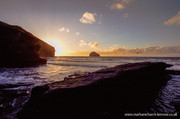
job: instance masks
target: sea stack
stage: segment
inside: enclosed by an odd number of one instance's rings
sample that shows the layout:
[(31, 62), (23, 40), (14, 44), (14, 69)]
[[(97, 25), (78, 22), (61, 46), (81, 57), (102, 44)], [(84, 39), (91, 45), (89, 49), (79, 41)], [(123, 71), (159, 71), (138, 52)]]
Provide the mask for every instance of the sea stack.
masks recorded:
[(99, 54), (95, 52), (92, 52), (88, 55), (91, 57), (100, 57), (100, 54)]
[(42, 58), (43, 57), (53, 57), (55, 53), (55, 51), (54, 47), (53, 47), (36, 37), (32, 34), (28, 32), (22, 28), (18, 26), (15, 26), (4, 23), (0, 21), (0, 52), (1, 56), (0, 61), (0, 67), (26, 67), (37, 66), (41, 64), (45, 64), (47, 60)]

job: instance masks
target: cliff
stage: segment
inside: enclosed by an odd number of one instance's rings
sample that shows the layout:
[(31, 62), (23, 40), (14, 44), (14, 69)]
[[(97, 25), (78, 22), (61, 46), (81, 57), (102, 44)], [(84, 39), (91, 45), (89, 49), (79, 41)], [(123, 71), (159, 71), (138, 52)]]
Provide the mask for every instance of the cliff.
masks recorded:
[(61, 81), (33, 88), (30, 99), (25, 105), (21, 112), (20, 111), (17, 118), (56, 118), (71, 119), (75, 118), (82, 119), (110, 119), (119, 118), (123, 117), (125, 113), (134, 113), (145, 112), (149, 109), (156, 98), (159, 91), (166, 83), (171, 77), (169, 75), (170, 71), (167, 71), (166, 68), (172, 66), (167, 64), (159, 62), (157, 63), (144, 62), (140, 63), (133, 63), (122, 65), (116, 66), (112, 68), (103, 69), (95, 72), (70, 75), (63, 80), (65, 81)]
[(1, 57), (0, 62), (0, 67), (18, 67), (35, 66), (41, 64), (45, 64), (46, 62), (46, 60), (39, 57), (53, 57), (55, 52), (55, 51), (54, 47), (51, 46), (33, 35), (22, 28), (18, 26), (15, 26), (0, 22), (0, 53)]

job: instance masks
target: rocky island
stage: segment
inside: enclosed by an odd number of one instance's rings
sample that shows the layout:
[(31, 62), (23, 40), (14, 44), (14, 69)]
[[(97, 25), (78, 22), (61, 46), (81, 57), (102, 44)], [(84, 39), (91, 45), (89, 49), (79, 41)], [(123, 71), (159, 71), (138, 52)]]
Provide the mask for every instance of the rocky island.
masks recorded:
[(41, 64), (45, 64), (47, 60), (42, 58), (43, 57), (53, 57), (55, 53), (55, 51), (54, 47), (53, 47), (36, 37), (32, 34), (28, 32), (22, 28), (18, 26), (16, 26), (10, 25), (0, 21), (0, 52), (1, 56), (0, 61), (0, 67), (26, 67), (37, 66)]
[(76, 119), (110, 119), (119, 118), (123, 117), (125, 113), (133, 113), (146, 112), (151, 106), (154, 101), (157, 97), (159, 91), (166, 83), (171, 77), (169, 74), (178, 72), (169, 71), (165, 69), (171, 66), (165, 63), (159, 62), (155, 63), (147, 62), (142, 62), (138, 63), (131, 63), (117, 66), (110, 68), (99, 70), (95, 72), (89, 73), (84, 73), (74, 74), (67, 77), (62, 81), (57, 82), (44, 85), (33, 88), (29, 100), (18, 114), (18, 118), (24, 119), (30, 118), (28, 119), (37, 118), (51, 118)]
[(88, 55), (91, 57), (100, 57), (100, 54), (99, 54), (95, 52), (92, 52)]

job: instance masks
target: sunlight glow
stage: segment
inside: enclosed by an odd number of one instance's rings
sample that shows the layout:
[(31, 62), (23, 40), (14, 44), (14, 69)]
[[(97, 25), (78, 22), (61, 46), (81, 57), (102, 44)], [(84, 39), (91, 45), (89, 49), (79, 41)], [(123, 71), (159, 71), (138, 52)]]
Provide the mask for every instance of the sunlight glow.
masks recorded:
[(61, 40), (57, 40), (48, 38), (49, 39), (45, 40), (45, 42), (51, 45), (55, 48), (55, 56), (60, 56), (64, 55), (64, 53), (62, 45), (60, 41)]

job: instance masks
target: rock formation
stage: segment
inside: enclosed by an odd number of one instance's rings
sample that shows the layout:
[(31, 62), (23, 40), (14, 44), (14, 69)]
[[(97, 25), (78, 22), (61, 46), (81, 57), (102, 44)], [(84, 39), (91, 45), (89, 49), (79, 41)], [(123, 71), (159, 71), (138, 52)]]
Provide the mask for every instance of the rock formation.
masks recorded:
[(99, 54), (95, 52), (92, 52), (88, 55), (91, 57), (100, 57), (100, 55)]
[(136, 63), (121, 65), (111, 68), (104, 69), (91, 73), (75, 74), (65, 78), (64, 81), (61, 81), (33, 88), (30, 99), (25, 105), (21, 112), (19, 112), (18, 117), (23, 119), (26, 118), (54, 118), (73, 119), (110, 119), (119, 118), (123, 117), (125, 113), (134, 113), (145, 112), (149, 109), (156, 98), (158, 92), (163, 85), (171, 78), (168, 74), (169, 71), (165, 71), (166, 68), (172, 66), (164, 63), (157, 63), (143, 62), (141, 63)]
[(45, 64), (46, 62), (46, 60), (39, 57), (53, 57), (55, 52), (55, 51), (54, 47), (53, 47), (36, 37), (30, 33), (26, 31), (22, 28), (18, 26), (9, 25), (5, 23), (1, 22), (0, 23), (0, 56), (1, 54), (0, 63), (0, 67), (21, 67), (36, 66), (40, 64)]

